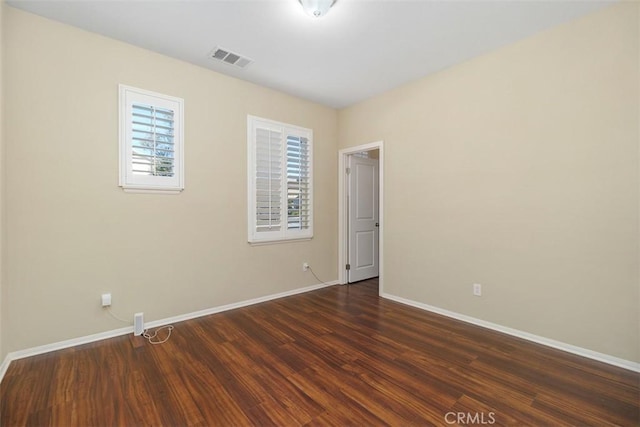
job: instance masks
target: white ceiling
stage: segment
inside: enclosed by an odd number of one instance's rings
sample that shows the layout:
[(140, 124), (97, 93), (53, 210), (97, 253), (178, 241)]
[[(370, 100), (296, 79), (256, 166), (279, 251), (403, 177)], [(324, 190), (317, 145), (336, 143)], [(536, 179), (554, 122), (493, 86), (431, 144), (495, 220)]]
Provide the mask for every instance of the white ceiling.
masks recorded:
[[(335, 108), (342, 108), (408, 82), (606, 6), (610, 1), (555, 0), (551, 1), (532, 0), (472, 1), (446, 0), (439, 1), (401, 0), (339, 0), (324, 18), (314, 19), (304, 14), (297, 0), (175, 0), (171, 1), (29, 0), (6, 0), (9, 5), (170, 56), (238, 78), (273, 88)], [(218, 45), (255, 60), (245, 70), (209, 59), (208, 55)]]

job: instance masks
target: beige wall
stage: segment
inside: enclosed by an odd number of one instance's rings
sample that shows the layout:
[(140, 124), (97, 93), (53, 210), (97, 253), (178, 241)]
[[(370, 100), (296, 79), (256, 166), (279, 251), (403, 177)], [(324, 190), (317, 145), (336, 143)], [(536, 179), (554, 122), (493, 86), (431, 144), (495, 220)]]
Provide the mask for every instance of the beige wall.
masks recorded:
[[(114, 314), (129, 318), (139, 310), (150, 321), (317, 284), (311, 274), (302, 272), (302, 262), (309, 261), (321, 279), (336, 280), (337, 111), (232, 78), (7, 7), (6, 14), (5, 110), (6, 152), (6, 242), (7, 290), (5, 351), (14, 351), (123, 327), (100, 308), (100, 293), (112, 292)], [(246, 119), (247, 113), (314, 129), (315, 149), (315, 236), (313, 241), (252, 247), (247, 244), (246, 181)], [(179, 195), (125, 194), (118, 186), (118, 83), (181, 97), (185, 99), (185, 191)]]
[[(339, 112), (339, 148), (381, 140), (385, 142), (385, 175), (384, 284), (387, 293), (632, 361), (640, 362), (639, 227), (639, 64), (638, 3), (622, 3), (579, 20), (545, 32), (346, 109)], [(483, 297), (472, 297), (472, 283), (483, 284)]]

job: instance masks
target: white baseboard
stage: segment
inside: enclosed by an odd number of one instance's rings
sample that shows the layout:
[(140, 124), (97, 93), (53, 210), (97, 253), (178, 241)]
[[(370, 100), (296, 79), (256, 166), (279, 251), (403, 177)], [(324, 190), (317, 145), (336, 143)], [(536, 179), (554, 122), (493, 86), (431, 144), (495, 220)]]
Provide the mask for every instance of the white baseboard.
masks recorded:
[(90, 335), (30, 348), (8, 353), (0, 366), (0, 382), (1, 382), (11, 362), (15, 360), (75, 346), (89, 343), (122, 335), (133, 332), (133, 327), (127, 327)]
[(9, 355), (7, 355), (0, 366), (0, 382), (1, 382), (11, 362)]
[[(153, 328), (213, 314), (244, 307), (268, 301), (298, 294), (304, 293), (338, 284), (337, 280), (333, 281), (305, 287), (257, 298), (198, 311), (172, 317), (149, 322), (144, 324), (144, 328)], [(40, 354), (63, 349), (123, 335), (133, 333), (133, 326), (122, 328), (67, 340), (44, 345), (8, 353), (4, 360), (0, 366), (0, 382), (1, 382), (11, 362), (15, 360)]]
[(476, 325), (530, 341), (584, 357), (602, 362), (636, 372), (640, 372), (640, 363), (630, 361), (612, 356), (569, 344), (504, 326), (429, 305), (382, 292), (380, 296), (387, 299), (407, 305)]
[(153, 328), (200, 317), (244, 307), (285, 297), (308, 292), (330, 286), (337, 285), (338, 281), (334, 281), (292, 290), (253, 299), (211, 308), (185, 314), (158, 320), (145, 323), (145, 328)]

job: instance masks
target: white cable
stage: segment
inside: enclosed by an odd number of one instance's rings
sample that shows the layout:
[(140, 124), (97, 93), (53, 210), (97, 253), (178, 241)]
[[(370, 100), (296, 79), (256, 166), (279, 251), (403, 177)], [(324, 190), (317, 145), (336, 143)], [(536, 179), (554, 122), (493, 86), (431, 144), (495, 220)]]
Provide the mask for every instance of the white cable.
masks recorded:
[[(174, 329), (174, 325), (169, 325), (158, 328), (155, 331), (152, 336), (147, 329), (142, 332), (145, 339), (146, 338), (150, 344), (161, 344), (167, 341), (171, 335), (172, 330)], [(112, 312), (110, 307), (106, 307), (108, 312), (114, 319), (130, 325), (134, 323), (125, 320), (119, 317)], [(157, 341), (152, 340), (157, 337), (159, 331), (164, 329), (168, 329), (168, 334), (164, 339)]]
[[(174, 327), (173, 325), (166, 325), (155, 330), (155, 331), (152, 336), (148, 330), (143, 330), (143, 337), (147, 339), (150, 344), (161, 344), (166, 342), (169, 338)], [(166, 329), (168, 330), (168, 334), (167, 335), (164, 339), (157, 341), (153, 341), (153, 339), (157, 337), (159, 331), (164, 330), (162, 329)]]
[(308, 269), (317, 280), (321, 283), (325, 285), (329, 286), (329, 284), (320, 279), (315, 273), (311, 267), (312, 266), (308, 266)]
[[(155, 330), (152, 336), (148, 330), (143, 330), (143, 337), (147, 339), (150, 344), (161, 344), (167, 341), (171, 335), (172, 330), (174, 329), (174, 325), (166, 325)], [(131, 325), (134, 323), (124, 320), (113, 313), (110, 306), (106, 307), (109, 314), (115, 319), (124, 323)], [(164, 329), (168, 329), (168, 334), (164, 339), (157, 341), (152, 340), (157, 337), (159, 331)]]
[(110, 306), (106, 308), (108, 309), (107, 310), (110, 315), (117, 320), (130, 325), (133, 324), (132, 322), (125, 320), (115, 315), (111, 310)]

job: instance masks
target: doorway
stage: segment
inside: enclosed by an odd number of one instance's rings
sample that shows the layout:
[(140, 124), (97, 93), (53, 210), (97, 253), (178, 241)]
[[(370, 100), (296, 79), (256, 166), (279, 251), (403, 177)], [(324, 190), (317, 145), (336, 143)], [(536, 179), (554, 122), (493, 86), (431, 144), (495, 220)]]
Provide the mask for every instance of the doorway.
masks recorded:
[(379, 276), (379, 294), (383, 293), (383, 239), (384, 235), (383, 216), (383, 183), (384, 161), (383, 141), (339, 150), (339, 254), (338, 279), (340, 284), (344, 284)]
[(352, 154), (347, 157), (346, 179), (347, 185), (347, 282), (352, 283), (377, 277), (379, 273), (379, 205), (378, 201), (379, 171), (378, 149)]

